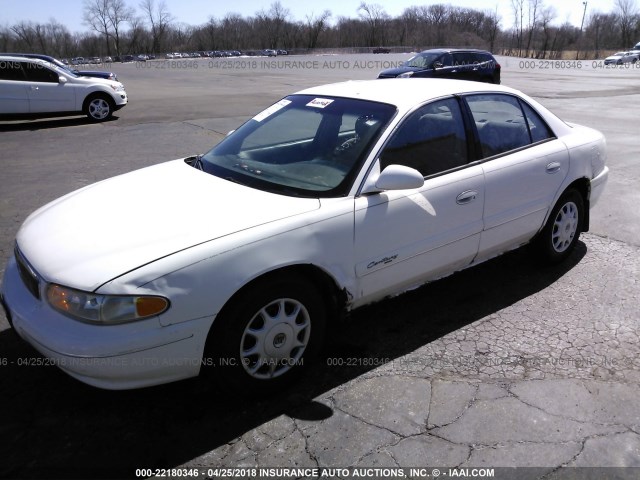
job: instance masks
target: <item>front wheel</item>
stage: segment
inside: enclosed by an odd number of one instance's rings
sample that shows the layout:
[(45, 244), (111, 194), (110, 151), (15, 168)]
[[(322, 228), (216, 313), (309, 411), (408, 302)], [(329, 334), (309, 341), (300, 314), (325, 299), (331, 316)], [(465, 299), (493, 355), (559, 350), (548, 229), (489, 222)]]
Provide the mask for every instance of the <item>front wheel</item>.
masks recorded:
[(115, 108), (113, 100), (112, 100), (105, 95), (95, 95), (88, 98), (85, 103), (85, 113), (90, 120), (94, 122), (99, 122), (108, 120), (112, 115)]
[(570, 255), (576, 245), (583, 226), (584, 212), (584, 201), (582, 195), (574, 189), (566, 191), (553, 208), (546, 224), (537, 240), (538, 250), (546, 260), (552, 263), (558, 263), (562, 261)]
[(205, 365), (209, 365), (208, 373), (224, 383), (241, 392), (269, 393), (282, 388), (298, 377), (319, 350), (324, 338), (326, 319), (326, 309), (314, 285), (301, 278), (299, 279), (280, 279), (268, 282), (261, 282), (251, 287), (232, 303), (214, 323), (205, 347)]

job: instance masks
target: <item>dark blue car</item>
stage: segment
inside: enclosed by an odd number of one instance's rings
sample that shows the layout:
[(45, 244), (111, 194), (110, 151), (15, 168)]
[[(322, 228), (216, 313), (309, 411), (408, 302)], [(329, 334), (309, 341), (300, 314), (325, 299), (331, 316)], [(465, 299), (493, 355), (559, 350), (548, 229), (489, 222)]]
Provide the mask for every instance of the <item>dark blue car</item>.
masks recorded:
[(487, 51), (471, 49), (433, 49), (420, 52), (399, 67), (383, 70), (377, 78), (414, 77), (423, 77), (444, 78), (468, 80), (499, 84), (501, 67), (491, 53)]

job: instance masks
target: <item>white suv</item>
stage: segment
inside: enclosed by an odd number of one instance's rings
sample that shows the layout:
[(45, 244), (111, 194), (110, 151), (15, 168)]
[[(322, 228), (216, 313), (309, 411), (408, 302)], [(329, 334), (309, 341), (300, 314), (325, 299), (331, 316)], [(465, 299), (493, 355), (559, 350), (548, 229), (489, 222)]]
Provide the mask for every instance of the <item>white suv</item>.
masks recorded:
[(103, 79), (80, 76), (44, 60), (17, 56), (1, 55), (0, 60), (0, 120), (19, 118), (86, 114), (90, 120), (98, 122), (109, 119), (115, 111), (125, 106), (128, 100), (124, 86), (119, 82)]

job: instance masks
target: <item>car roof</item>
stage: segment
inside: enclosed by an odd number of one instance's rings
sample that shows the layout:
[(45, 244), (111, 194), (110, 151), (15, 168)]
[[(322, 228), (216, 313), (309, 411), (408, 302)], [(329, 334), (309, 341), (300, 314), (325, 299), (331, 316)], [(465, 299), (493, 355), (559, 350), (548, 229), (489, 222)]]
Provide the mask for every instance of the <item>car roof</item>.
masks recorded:
[(53, 57), (49, 57), (45, 55), (33, 54), (26, 54), (12, 53), (6, 54), (0, 53), (0, 58), (17, 61), (21, 61), (28, 60), (37, 62), (44, 61), (57, 66), (54, 62), (55, 59)]
[(418, 78), (391, 78), (387, 79), (361, 80), (349, 81), (314, 87), (297, 92), (297, 94), (342, 97), (366, 100), (392, 104), (404, 110), (433, 99), (459, 94), (479, 92), (500, 92), (522, 95), (519, 91), (500, 85), (452, 79)]
[(5, 57), (15, 57), (24, 58), (39, 59), (48, 61), (51, 63), (60, 62), (56, 58), (48, 55), (43, 54), (27, 53), (0, 53), (0, 56)]

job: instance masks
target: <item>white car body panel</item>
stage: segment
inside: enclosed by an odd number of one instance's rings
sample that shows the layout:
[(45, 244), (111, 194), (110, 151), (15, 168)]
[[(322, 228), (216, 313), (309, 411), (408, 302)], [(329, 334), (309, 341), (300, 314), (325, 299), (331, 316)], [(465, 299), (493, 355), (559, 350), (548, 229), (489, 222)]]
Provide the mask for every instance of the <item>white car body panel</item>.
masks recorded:
[[(330, 274), (338, 282), (346, 288), (353, 288), (353, 273), (351, 267), (353, 260), (353, 199), (339, 199), (326, 201), (322, 200), (322, 208), (298, 216), (267, 224), (185, 250), (157, 261), (108, 283), (100, 289), (100, 293), (127, 292), (150, 292), (167, 291), (171, 293), (172, 308), (160, 316), (160, 322), (165, 325), (217, 314), (219, 310), (239, 288), (265, 273), (287, 266), (313, 264)], [(188, 318), (179, 312), (190, 311)], [(193, 278), (203, 279), (194, 283)]]
[[(100, 326), (85, 324), (56, 312), (45, 300), (36, 301), (21, 280), (14, 258), (7, 264), (2, 292), (18, 333), (42, 353), (56, 360), (67, 373), (95, 386), (111, 389), (145, 387), (199, 374), (206, 338), (220, 311), (239, 290), (267, 273), (291, 267), (314, 268), (328, 276), (344, 299), (344, 309), (352, 309), (473, 265), (530, 241), (543, 226), (555, 202), (572, 182), (588, 182), (591, 188), (590, 204), (597, 202), (608, 178), (604, 137), (593, 129), (564, 123), (532, 99), (506, 87), (451, 80), (399, 79), (338, 84), (304, 90), (302, 94), (382, 101), (396, 106), (398, 111), (369, 152), (346, 195), (334, 198), (297, 198), (254, 189), (208, 174), (178, 159), (104, 181), (66, 195), (31, 214), (18, 233), (17, 244), (41, 280), (41, 294), (49, 282), (101, 294), (162, 295), (170, 300), (170, 308), (156, 317), (123, 325)], [(558, 138), (426, 178), (421, 188), (373, 193), (380, 170), (378, 156), (393, 131), (417, 106), (436, 98), (481, 91), (516, 94), (540, 113)]]
[[(135, 323), (103, 327), (99, 327), (78, 322), (56, 312), (44, 302), (34, 305), (30, 294), (20, 280), (15, 264), (12, 258), (7, 266), (3, 284), (4, 294), (17, 308), (12, 310), (13, 327), (19, 335), (68, 374), (88, 384), (102, 388), (115, 389), (135, 388), (187, 378), (198, 374), (204, 341), (211, 324), (211, 318), (205, 318), (181, 324), (175, 327), (160, 328), (157, 317)], [(32, 316), (37, 316), (38, 322), (29, 321)], [(31, 305), (23, 310), (22, 305)]]
[[(94, 290), (104, 283), (140, 266), (189, 247), (282, 218), (293, 216), (319, 207), (318, 199), (295, 199), (247, 188), (203, 173), (178, 160), (143, 169), (91, 185), (61, 198), (38, 210), (28, 217), (18, 235), (17, 240), (25, 256), (38, 267), (38, 271), (47, 281), (85, 290)], [(73, 249), (64, 248), (71, 243), (75, 245)], [(51, 250), (58, 252), (53, 258), (50, 254)], [(47, 237), (47, 242), (42, 242), (43, 235)], [(123, 190), (130, 194), (122, 195)]]
[(479, 249), (481, 253), (479, 260), (484, 257), (489, 258), (509, 248), (527, 241), (542, 228), (547, 214), (569, 170), (569, 157), (566, 146), (560, 140), (553, 140), (483, 163), (487, 191), (484, 209), (484, 230), (481, 235), (480, 245)]
[(1, 85), (0, 88), (0, 113), (15, 114), (24, 114), (29, 112), (29, 99), (25, 82), (6, 80), (0, 80)]
[(26, 88), (29, 100), (29, 111), (32, 113), (63, 112), (81, 110), (82, 106), (78, 106), (77, 97), (78, 84), (70, 83), (26, 82)]
[[(355, 271), (360, 287), (356, 295), (356, 305), (375, 300), (413, 285), (429, 271), (428, 279), (436, 278), (448, 270), (455, 271), (469, 264), (477, 253), (479, 236), (483, 225), (482, 216), (484, 200), (484, 180), (481, 166), (474, 166), (444, 176), (428, 179), (421, 189), (406, 191), (393, 191), (357, 198), (355, 216)], [(474, 199), (465, 204), (458, 204), (455, 199), (465, 192), (476, 192)]]

